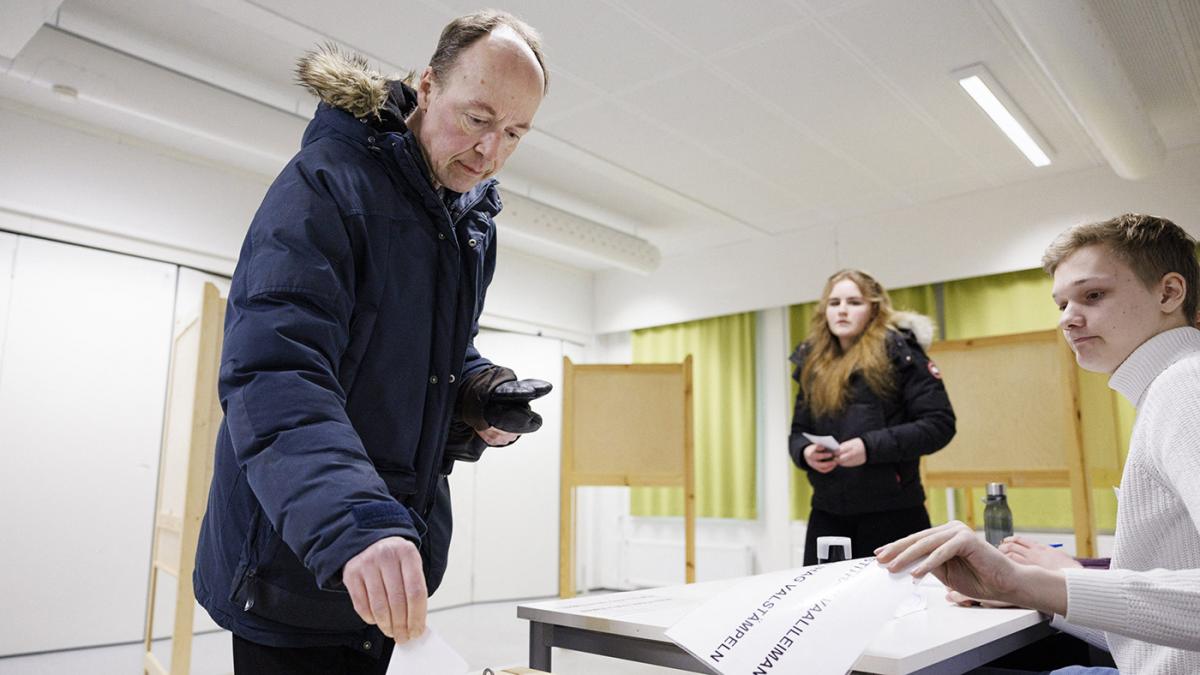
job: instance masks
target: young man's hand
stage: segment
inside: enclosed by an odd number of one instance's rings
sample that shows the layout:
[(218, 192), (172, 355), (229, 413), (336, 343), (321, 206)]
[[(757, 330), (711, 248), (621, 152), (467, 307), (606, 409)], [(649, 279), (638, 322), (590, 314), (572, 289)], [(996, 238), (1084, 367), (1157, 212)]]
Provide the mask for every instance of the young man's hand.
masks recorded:
[(1082, 564), (1059, 549), (1019, 535), (1006, 537), (997, 549), (1016, 562), (1028, 565), (1034, 565), (1048, 569), (1082, 568)]
[(879, 562), (893, 572), (900, 572), (911, 567), (911, 573), (915, 578), (931, 572), (950, 589), (969, 599), (995, 601), (1033, 608), (1048, 613), (1065, 614), (1067, 601), (1066, 584), (1061, 570), (1048, 570), (1035, 566), (1018, 564), (978, 537), (976, 532), (958, 520), (919, 532), (877, 549), (875, 553)]
[(420, 636), (425, 629), (428, 595), (419, 551), (413, 543), (401, 537), (387, 537), (376, 542), (349, 560), (343, 568), (342, 579), (351, 597), (355, 610), (365, 623), (378, 626), (383, 633), (401, 643)]

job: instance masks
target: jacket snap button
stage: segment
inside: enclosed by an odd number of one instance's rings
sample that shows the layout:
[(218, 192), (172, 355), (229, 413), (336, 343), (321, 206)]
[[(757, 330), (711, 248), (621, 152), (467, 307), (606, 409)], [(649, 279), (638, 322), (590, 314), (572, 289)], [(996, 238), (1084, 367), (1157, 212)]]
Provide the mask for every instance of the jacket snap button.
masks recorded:
[(446, 238), (444, 233), (440, 233), (439, 231), (438, 235), (437, 235), (439, 240), (443, 240)]
[(449, 375), (449, 383), (454, 383), (456, 380), (456, 378), (454, 374), (450, 374), (452, 375)]
[(438, 379), (436, 375), (432, 376), (430, 376), (429, 381), (432, 384), (436, 384), (438, 383)]
[(477, 245), (477, 241), (473, 238), (468, 240), (468, 244), (470, 247), (474, 247)]
[(372, 643), (369, 641), (364, 641), (362, 644), (362, 648), (369, 651), (372, 647)]
[(368, 142), (373, 144), (375, 141), (375, 137), (373, 136), (369, 136), (367, 140), (368, 140)]

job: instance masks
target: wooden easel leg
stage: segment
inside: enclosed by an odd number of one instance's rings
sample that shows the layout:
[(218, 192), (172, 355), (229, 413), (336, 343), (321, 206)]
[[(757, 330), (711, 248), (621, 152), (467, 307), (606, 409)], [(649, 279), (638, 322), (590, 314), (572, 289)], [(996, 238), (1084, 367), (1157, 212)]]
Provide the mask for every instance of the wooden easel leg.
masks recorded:
[(190, 671), (190, 662), (193, 632), (195, 600), (191, 577), (192, 565), (180, 564), (180, 577), (177, 581), (175, 620), (172, 638), (170, 669), (171, 675), (187, 675)]
[(974, 530), (978, 527), (976, 515), (976, 506), (974, 498), (974, 492), (972, 488), (963, 488), (964, 504), (964, 508), (963, 521)]
[(696, 574), (695, 555), (695, 494), (693, 484), (690, 479), (687, 483), (687, 493), (685, 497), (685, 583), (694, 583)]
[(1072, 507), (1076, 544), (1076, 556), (1090, 558), (1096, 555), (1093, 501), (1089, 484), (1081, 471), (1072, 471), (1071, 484)]
[[(158, 568), (152, 559), (151, 566), (147, 599), (146, 620), (144, 628), (144, 653), (149, 655), (152, 651), (153, 634), (154, 622), (154, 608), (157, 586)], [(155, 550), (158, 535), (156, 526), (151, 551)], [(145, 667), (143, 673), (150, 673), (150, 669)]]
[(574, 490), (572, 486), (563, 481), (560, 492), (560, 577), (559, 592), (561, 598), (575, 597), (575, 585), (574, 581), (575, 561), (574, 551), (575, 547), (574, 516), (573, 502)]

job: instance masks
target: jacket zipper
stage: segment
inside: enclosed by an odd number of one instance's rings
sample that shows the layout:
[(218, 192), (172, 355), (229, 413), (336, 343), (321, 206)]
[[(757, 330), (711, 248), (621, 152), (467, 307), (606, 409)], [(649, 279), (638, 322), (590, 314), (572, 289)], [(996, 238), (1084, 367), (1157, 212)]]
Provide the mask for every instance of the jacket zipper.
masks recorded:
[[(436, 494), (436, 484), (440, 477), (440, 468), (445, 452), (445, 445), (443, 441), (438, 449), (438, 454), (431, 465), (432, 469), (426, 488), (425, 502), (421, 507), (420, 515), (427, 523)], [(461, 210), (457, 217), (452, 214), (435, 191), (432, 196), (439, 204), (443, 213), (450, 225), (449, 236), (454, 237), (457, 245), (456, 226), (466, 214), (472, 211), (485, 197), (488, 191), (484, 190), (471, 202)], [(381, 149), (371, 141), (369, 148), (379, 153), (371, 152), (367, 153), (376, 156), (387, 172), (392, 173), (394, 169), (400, 173), (399, 178), (405, 182), (409, 182), (402, 168), (395, 161), (393, 152), (393, 159), (389, 161), (385, 159)], [(418, 190), (428, 189), (433, 192), (432, 186), (425, 182)], [(454, 403), (450, 400), (451, 412)], [(472, 321), (476, 320), (472, 315)]]
[[(433, 463), (429, 481), (427, 485), (425, 502), (422, 506), (421, 513), (422, 519), (427, 522), (436, 496), (436, 485), (440, 477), (440, 467), (445, 457), (445, 441), (439, 444), (438, 453)], [(457, 226), (464, 216), (472, 211), (487, 196), (487, 190), (484, 190), (471, 202), (462, 209), (457, 216), (453, 215), (443, 202), (442, 210), (450, 224), (450, 235), (456, 237)], [(450, 407), (453, 415), (453, 401), (447, 401)], [(470, 319), (474, 322), (475, 316)], [(459, 263), (461, 268), (461, 257)]]

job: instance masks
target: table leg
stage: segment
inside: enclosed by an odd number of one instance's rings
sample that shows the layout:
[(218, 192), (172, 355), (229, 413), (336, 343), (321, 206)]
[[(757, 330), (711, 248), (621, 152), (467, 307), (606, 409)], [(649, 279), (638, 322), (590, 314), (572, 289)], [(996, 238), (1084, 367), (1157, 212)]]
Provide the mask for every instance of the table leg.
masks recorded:
[(551, 648), (553, 641), (554, 626), (536, 621), (531, 621), (529, 633), (529, 664), (530, 668), (547, 672), (551, 672)]

